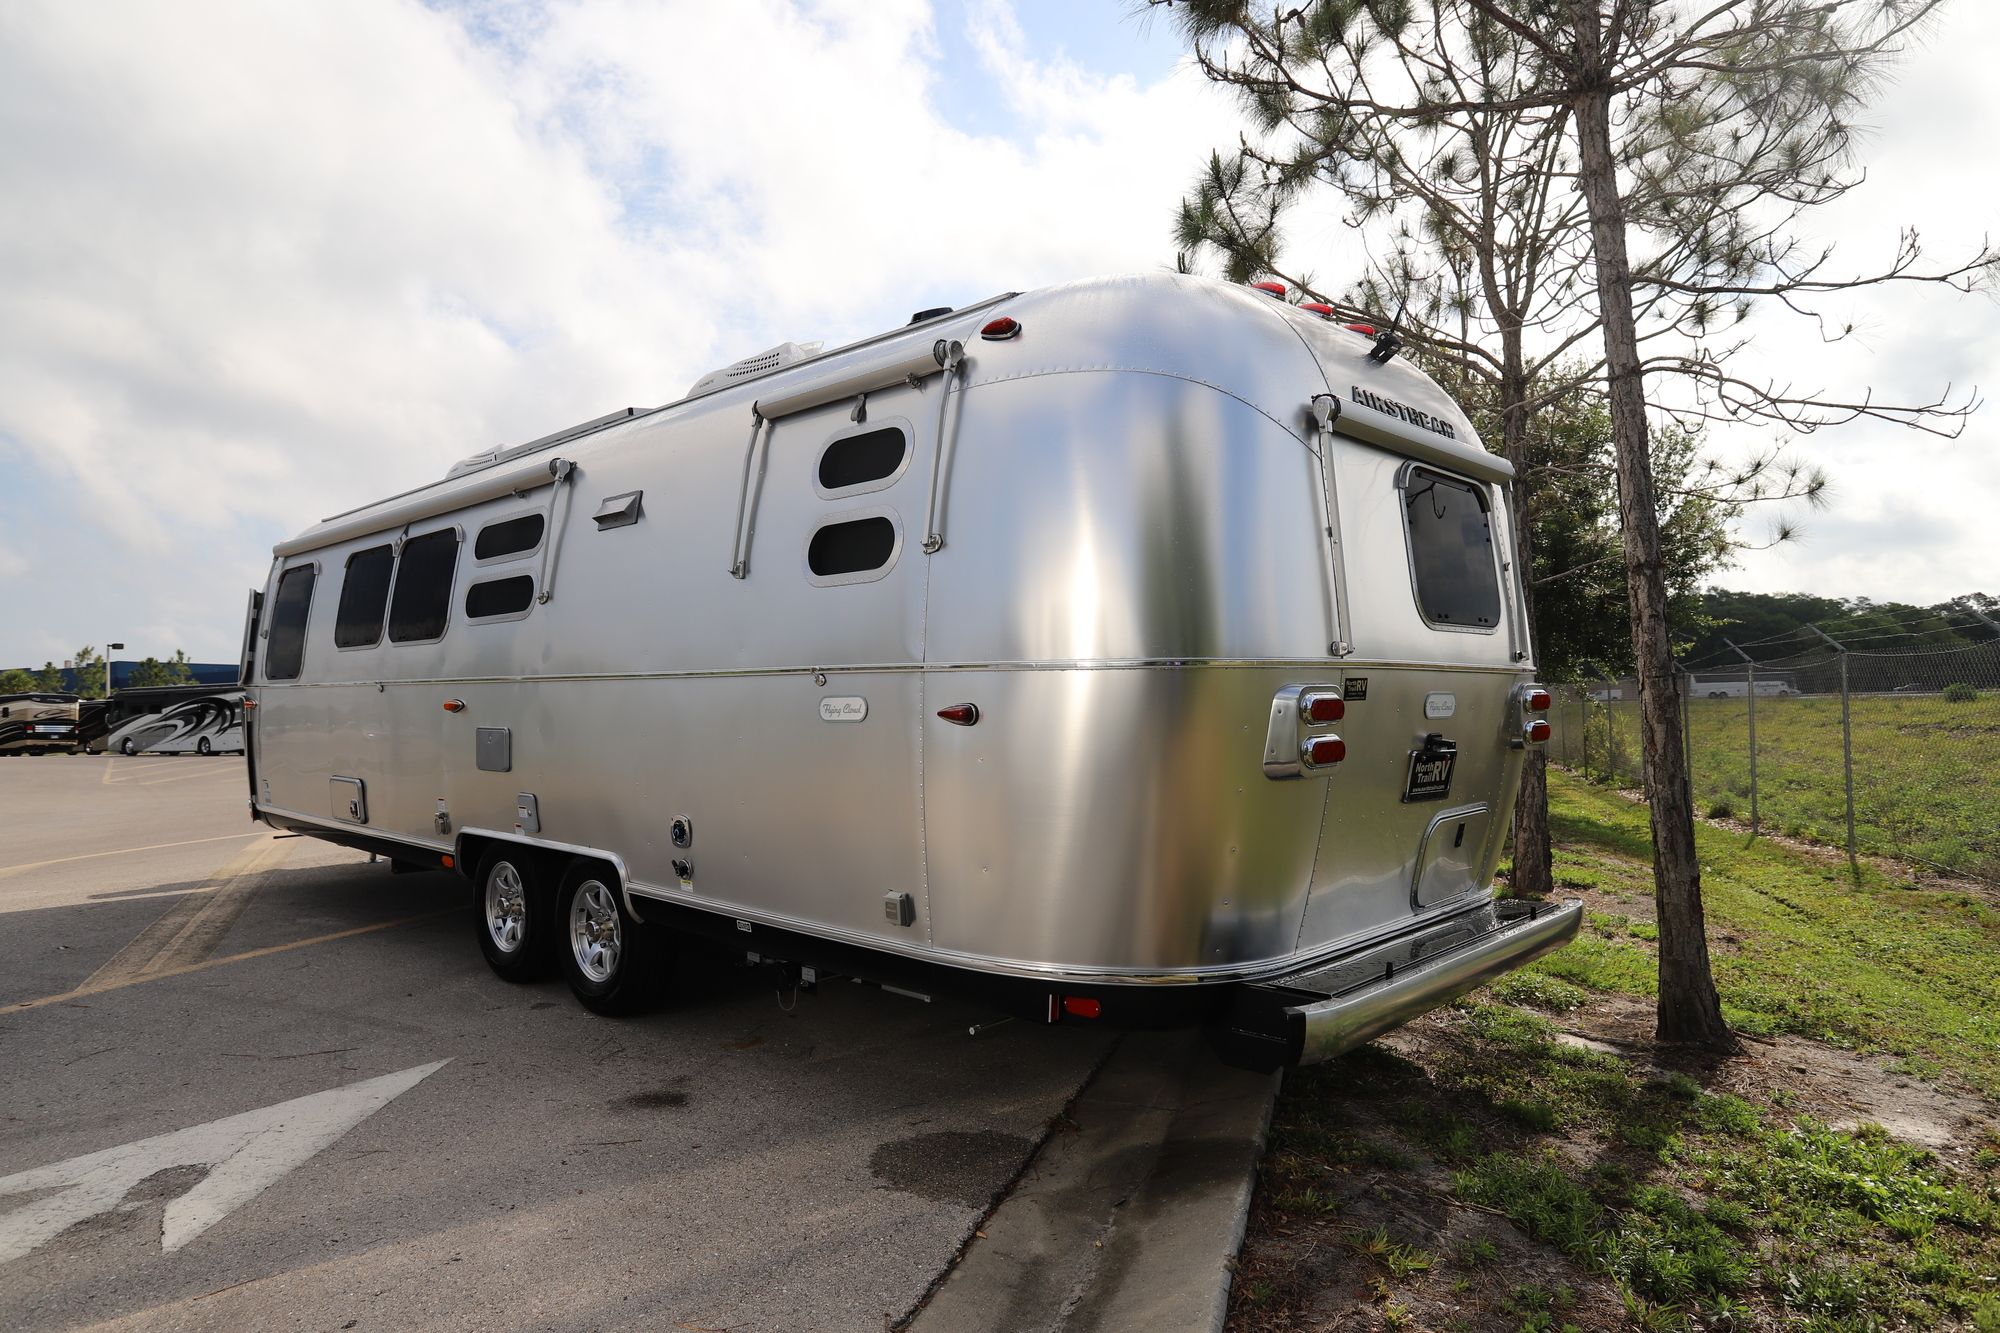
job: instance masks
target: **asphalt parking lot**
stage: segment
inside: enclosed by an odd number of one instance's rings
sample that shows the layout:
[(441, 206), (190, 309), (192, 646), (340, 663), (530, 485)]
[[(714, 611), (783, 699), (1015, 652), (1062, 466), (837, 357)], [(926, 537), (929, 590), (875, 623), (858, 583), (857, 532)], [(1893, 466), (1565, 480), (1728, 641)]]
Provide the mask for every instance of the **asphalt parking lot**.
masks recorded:
[(1108, 1038), (1086, 1030), (1013, 1023), (970, 1037), (986, 1011), (836, 982), (791, 1004), (756, 974), (716, 963), (691, 970), (657, 1012), (618, 1021), (586, 1013), (559, 982), (511, 986), (487, 971), (475, 942), (464, 882), (447, 874), (393, 876), (362, 854), (272, 833), (247, 819), (241, 758), (56, 756), (0, 761), (0, 1327), (882, 1330), (916, 1305), (1106, 1051)]

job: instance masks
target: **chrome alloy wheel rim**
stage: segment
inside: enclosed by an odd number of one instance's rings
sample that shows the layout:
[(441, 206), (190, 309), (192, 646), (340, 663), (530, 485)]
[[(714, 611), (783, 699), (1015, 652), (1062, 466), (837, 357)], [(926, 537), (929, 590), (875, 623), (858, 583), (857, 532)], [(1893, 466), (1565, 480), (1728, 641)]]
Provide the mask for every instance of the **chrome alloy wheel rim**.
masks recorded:
[(522, 945), (525, 933), (527, 909), (525, 889), (518, 870), (512, 863), (501, 861), (487, 877), (485, 889), (485, 919), (490, 938), (501, 954), (511, 954), (518, 951)]
[(590, 981), (602, 983), (610, 979), (618, 968), (622, 947), (619, 911), (611, 890), (602, 881), (588, 880), (579, 887), (573, 897), (569, 917), (569, 930), (573, 954), (581, 972)]

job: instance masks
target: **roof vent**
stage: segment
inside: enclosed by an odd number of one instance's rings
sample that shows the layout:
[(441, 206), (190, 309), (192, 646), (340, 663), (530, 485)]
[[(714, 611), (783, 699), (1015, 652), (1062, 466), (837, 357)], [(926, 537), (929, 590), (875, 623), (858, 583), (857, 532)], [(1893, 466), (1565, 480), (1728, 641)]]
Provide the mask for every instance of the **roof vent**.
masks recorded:
[(756, 378), (817, 355), (824, 343), (815, 341), (808, 343), (787, 342), (702, 376), (689, 390), (687, 397), (692, 398)]

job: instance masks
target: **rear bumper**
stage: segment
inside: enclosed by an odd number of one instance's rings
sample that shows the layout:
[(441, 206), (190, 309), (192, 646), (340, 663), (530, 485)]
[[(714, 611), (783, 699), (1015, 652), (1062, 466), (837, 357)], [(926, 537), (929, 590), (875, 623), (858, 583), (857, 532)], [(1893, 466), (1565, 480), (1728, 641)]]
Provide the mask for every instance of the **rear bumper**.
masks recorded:
[(1579, 932), (1582, 902), (1544, 903), (1500, 899), (1439, 924), (1309, 971), (1242, 989), (1228, 1021), (1215, 1036), (1226, 1060), (1261, 1069), (1316, 1063), (1334, 1057), (1564, 945)]

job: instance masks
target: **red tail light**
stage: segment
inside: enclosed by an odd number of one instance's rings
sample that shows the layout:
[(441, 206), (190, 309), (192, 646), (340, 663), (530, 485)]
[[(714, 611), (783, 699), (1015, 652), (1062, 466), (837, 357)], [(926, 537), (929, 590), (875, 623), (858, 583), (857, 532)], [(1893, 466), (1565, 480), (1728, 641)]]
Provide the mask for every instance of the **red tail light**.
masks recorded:
[(1342, 721), (1345, 713), (1344, 701), (1340, 695), (1329, 693), (1307, 694), (1302, 703), (1301, 711), (1303, 719), (1310, 725), (1321, 725)]
[(1532, 687), (1524, 694), (1524, 705), (1527, 710), (1534, 712), (1540, 712), (1547, 711), (1552, 705), (1553, 700), (1550, 692), (1540, 687)]
[(1323, 767), (1341, 763), (1346, 756), (1346, 744), (1339, 736), (1317, 736), (1306, 739), (1301, 748), (1302, 757), (1309, 767)]
[(980, 717), (980, 711), (975, 703), (962, 703), (939, 709), (936, 716), (946, 721), (961, 726), (971, 726), (977, 723)]
[(1537, 718), (1528, 723), (1524, 729), (1524, 736), (1527, 742), (1533, 744), (1547, 743), (1553, 732), (1550, 724), (1546, 719)]
[(1010, 317), (999, 317), (987, 323), (981, 330), (981, 338), (993, 341), (1002, 341), (1011, 339), (1018, 335), (1021, 330), (1020, 322)]
[(1274, 281), (1259, 281), (1249, 285), (1257, 290), (1281, 299), (1285, 297), (1287, 289), (1283, 283)]
[(1102, 1011), (1101, 1001), (1095, 998), (1075, 996), (1064, 996), (1062, 1002), (1063, 1012), (1073, 1017), (1088, 1019), (1100, 1018)]

